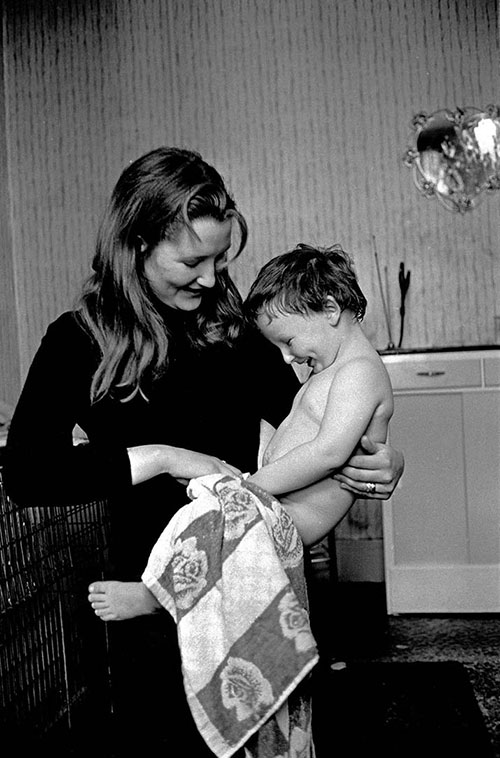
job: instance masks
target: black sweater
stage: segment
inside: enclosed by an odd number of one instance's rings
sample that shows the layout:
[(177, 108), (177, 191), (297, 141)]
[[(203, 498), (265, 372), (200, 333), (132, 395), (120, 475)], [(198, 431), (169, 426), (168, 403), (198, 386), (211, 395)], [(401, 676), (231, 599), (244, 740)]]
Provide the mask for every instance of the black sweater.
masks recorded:
[[(165, 308), (163, 315), (172, 337), (168, 370), (147, 390), (149, 402), (139, 395), (125, 403), (109, 397), (90, 405), (90, 384), (98, 362), (98, 353), (73, 312), (66, 312), (50, 325), (34, 358), (11, 423), (4, 459), (4, 480), (8, 494), (17, 505), (66, 505), (106, 498), (110, 502), (112, 572), (122, 580), (139, 579), (153, 545), (174, 512), (186, 502), (185, 487), (166, 474), (132, 487), (127, 447), (152, 443), (161, 443), (212, 454), (245, 471), (255, 471), (260, 421), (262, 417), (276, 427), (287, 414), (298, 385), (294, 372), (283, 363), (278, 351), (257, 334), (249, 331), (234, 348), (224, 344), (196, 351), (186, 341), (186, 321), (191, 315)], [(88, 434), (89, 444), (73, 445), (72, 432), (76, 423)]]

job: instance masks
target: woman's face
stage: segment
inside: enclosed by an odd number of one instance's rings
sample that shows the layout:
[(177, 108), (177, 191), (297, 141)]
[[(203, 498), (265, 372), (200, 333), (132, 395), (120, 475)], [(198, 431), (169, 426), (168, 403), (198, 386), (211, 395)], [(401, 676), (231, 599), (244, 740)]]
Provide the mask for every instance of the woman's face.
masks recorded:
[(216, 271), (227, 266), (227, 253), (231, 245), (232, 219), (218, 221), (209, 217), (194, 220), (192, 227), (195, 235), (183, 227), (176, 240), (163, 240), (152, 250), (145, 263), (145, 274), (156, 296), (164, 303), (173, 308), (186, 311), (193, 311), (200, 307), (204, 293), (214, 286)]

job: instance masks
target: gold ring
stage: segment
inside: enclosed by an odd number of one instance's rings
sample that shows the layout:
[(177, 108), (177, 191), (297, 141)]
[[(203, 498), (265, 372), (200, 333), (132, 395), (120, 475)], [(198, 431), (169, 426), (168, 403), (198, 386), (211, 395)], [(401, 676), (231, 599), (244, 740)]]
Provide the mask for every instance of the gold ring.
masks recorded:
[(372, 494), (376, 492), (376, 484), (371, 482), (366, 484), (366, 492), (370, 494)]

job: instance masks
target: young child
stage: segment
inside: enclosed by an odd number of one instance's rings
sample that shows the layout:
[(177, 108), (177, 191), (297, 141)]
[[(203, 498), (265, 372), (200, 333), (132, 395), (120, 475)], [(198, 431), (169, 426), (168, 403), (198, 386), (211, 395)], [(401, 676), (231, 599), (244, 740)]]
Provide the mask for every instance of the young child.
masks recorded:
[(367, 433), (374, 442), (385, 442), (393, 409), (392, 387), (383, 362), (362, 331), (360, 324), (366, 310), (366, 300), (357, 282), (350, 258), (338, 245), (319, 250), (302, 243), (295, 249), (273, 259), (262, 268), (250, 290), (245, 305), (247, 315), (269, 341), (278, 347), (287, 363), (307, 364), (311, 373), (297, 394), (290, 413), (274, 434), (265, 450), (261, 468), (248, 479), (277, 497), (292, 517), (304, 543), (310, 545), (320, 540), (340, 521), (354, 501), (354, 496), (347, 491), (343, 507), (331, 508), (331, 491), (340, 485), (330, 477), (357, 451), (362, 436)]
[[(262, 268), (251, 288), (245, 303), (246, 315), (267, 339), (279, 348), (286, 363), (307, 364), (310, 373), (295, 398), (291, 411), (263, 448), (262, 466), (247, 479), (277, 497), (291, 516), (304, 543), (310, 546), (324, 538), (343, 517), (354, 502), (355, 496), (341, 487), (332, 477), (358, 449), (362, 436), (367, 433), (373, 442), (385, 442), (393, 409), (392, 387), (383, 362), (362, 331), (360, 324), (366, 310), (366, 300), (357, 282), (350, 258), (338, 245), (320, 250), (301, 243), (294, 250), (274, 258)], [(89, 600), (97, 615), (104, 620), (123, 619), (153, 611), (160, 606), (143, 583), (109, 581), (96, 583), (89, 588)], [(335, 487), (338, 491), (334, 507), (331, 496)], [(367, 492), (373, 492), (375, 485), (367, 485)]]

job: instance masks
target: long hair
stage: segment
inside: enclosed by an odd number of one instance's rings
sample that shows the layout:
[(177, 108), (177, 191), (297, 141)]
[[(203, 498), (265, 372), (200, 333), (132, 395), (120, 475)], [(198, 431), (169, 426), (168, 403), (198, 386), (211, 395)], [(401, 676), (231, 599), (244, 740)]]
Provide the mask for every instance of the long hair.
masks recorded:
[(334, 297), (341, 310), (351, 310), (358, 321), (363, 319), (367, 303), (357, 281), (352, 261), (348, 254), (337, 244), (330, 247), (315, 248), (301, 242), (293, 250), (275, 257), (262, 267), (250, 289), (244, 304), (245, 315), (253, 323), (261, 313), (265, 313), (271, 318), (278, 314), (320, 312), (326, 308), (328, 295)]
[[(169, 336), (162, 318), (155, 305), (155, 297), (143, 270), (150, 251), (164, 239), (175, 240), (184, 228), (192, 231), (192, 224), (196, 219), (209, 217), (219, 221), (234, 217), (239, 226), (240, 236), (236, 257), (242, 252), (247, 240), (247, 227), (244, 217), (240, 214), (219, 173), (194, 151), (161, 146), (132, 162), (122, 173), (113, 191), (100, 224), (91, 274), (84, 285), (77, 312), (99, 348), (100, 360), (91, 385), (91, 401), (95, 402), (118, 388), (125, 402), (143, 390), (141, 385), (152, 380), (161, 373), (168, 361)], [(225, 267), (217, 272), (215, 286), (206, 293), (195, 319), (196, 328), (188, 335), (194, 347), (200, 348), (220, 341), (231, 342), (236, 340), (244, 323), (241, 298)]]

